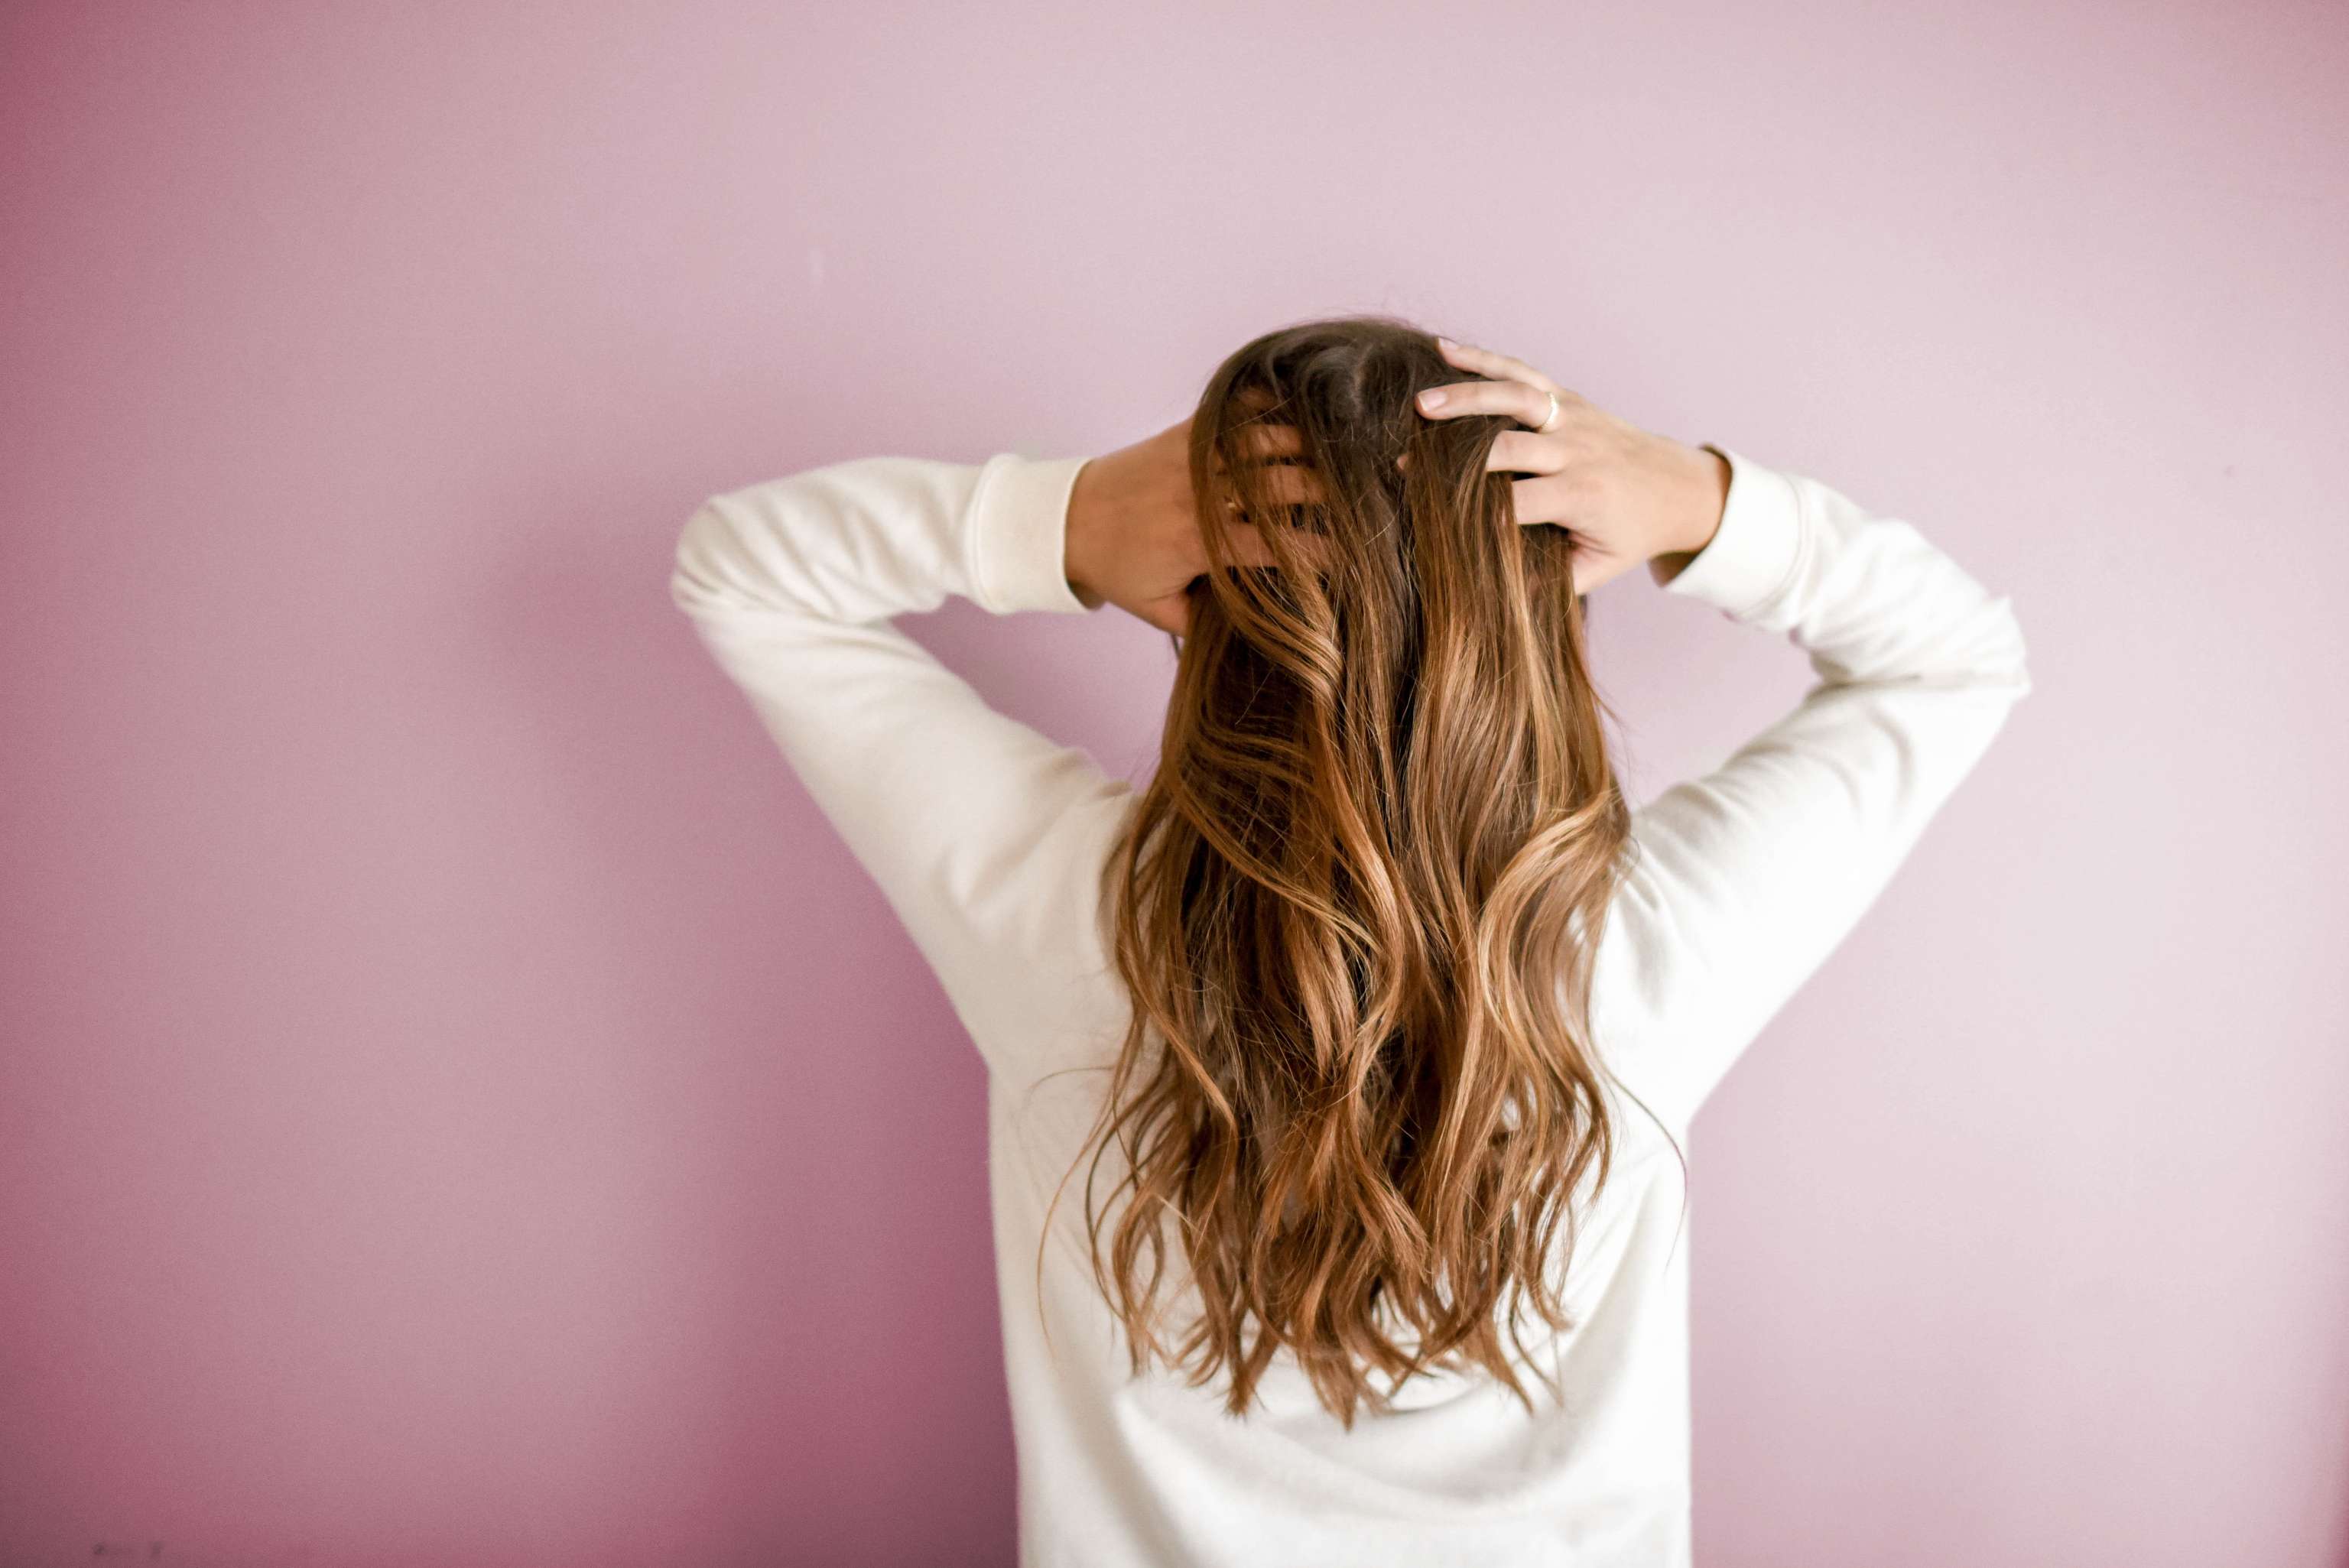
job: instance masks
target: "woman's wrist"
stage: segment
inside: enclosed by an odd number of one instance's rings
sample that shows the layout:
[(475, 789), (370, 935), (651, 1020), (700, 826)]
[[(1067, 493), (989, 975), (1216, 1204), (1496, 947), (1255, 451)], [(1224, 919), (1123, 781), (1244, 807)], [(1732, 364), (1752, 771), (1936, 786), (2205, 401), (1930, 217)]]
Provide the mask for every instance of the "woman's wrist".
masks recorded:
[(1675, 500), (1667, 512), (1671, 521), (1665, 530), (1664, 548), (1651, 554), (1648, 563), (1651, 580), (1659, 586), (1668, 585), (1714, 538), (1723, 518), (1733, 474), (1727, 460), (1713, 449), (1677, 443), (1688, 480), (1677, 489)]
[(1727, 459), (1710, 447), (1693, 446), (1685, 448), (1691, 460), (1692, 478), (1688, 501), (1680, 514), (1683, 525), (1676, 531), (1673, 552), (1692, 556), (1705, 548), (1716, 535), (1724, 512), (1733, 473)]
[(1099, 607), (1105, 598), (1091, 586), (1092, 558), (1099, 535), (1101, 459), (1096, 457), (1081, 465), (1073, 481), (1064, 520), (1063, 537), (1063, 573), (1072, 593), (1090, 609)]

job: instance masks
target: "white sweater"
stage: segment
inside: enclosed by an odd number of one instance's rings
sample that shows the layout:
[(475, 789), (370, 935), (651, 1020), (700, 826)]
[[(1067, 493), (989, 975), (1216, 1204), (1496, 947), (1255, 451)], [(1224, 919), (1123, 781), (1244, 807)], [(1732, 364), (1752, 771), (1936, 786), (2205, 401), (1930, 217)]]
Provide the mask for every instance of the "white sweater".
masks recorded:
[[(1245, 1421), (1158, 1365), (1136, 1380), (1086, 1263), (1081, 1171), (1062, 1193), (1038, 1292), (1035, 1260), (1048, 1200), (1088, 1131), (1129, 1011), (1108, 953), (1095, 873), (1134, 789), (1074, 749), (1001, 714), (889, 621), (959, 595), (991, 612), (1086, 613), (1062, 574), (1066, 504), (1082, 460), (1002, 454), (977, 466), (888, 456), (846, 461), (709, 498), (685, 524), (671, 593), (905, 925), (989, 1067), (990, 1179), (1000, 1310), (1018, 1460), (1021, 1562), (1034, 1568), (1546, 1564), (1661, 1568), (1690, 1560), (1690, 1414), (1682, 1168), (1648, 1116), (1617, 1098), (1619, 1159), (1569, 1259), (1566, 1302), (1578, 1326), (1539, 1347), (1568, 1396), (1530, 1414), (1497, 1383), (1464, 1373), (1412, 1379), (1394, 1413), (1340, 1428), (1284, 1352)], [(2016, 615), (1908, 522), (1871, 515), (1832, 489), (1720, 449), (1733, 474), (1718, 534), (1665, 588), (1805, 649), (1818, 680), (1802, 700), (1708, 774), (1676, 784), (1637, 811), (1633, 857), (1596, 961), (1592, 1025), (1603, 1059), (1684, 1144), (1690, 1119), (1744, 1048), (1852, 927), (2030, 686)], [(1123, 1172), (1112, 1147), (1096, 1187), (1106, 1197)]]

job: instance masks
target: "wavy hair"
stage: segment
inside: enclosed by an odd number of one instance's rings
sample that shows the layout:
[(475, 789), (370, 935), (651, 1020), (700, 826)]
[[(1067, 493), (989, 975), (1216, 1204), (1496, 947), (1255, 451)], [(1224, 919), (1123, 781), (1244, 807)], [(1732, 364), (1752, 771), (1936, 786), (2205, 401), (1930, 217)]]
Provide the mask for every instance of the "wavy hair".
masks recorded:
[[(1135, 1005), (1088, 1149), (1085, 1219), (1094, 1279), (1125, 1329), (1134, 1373), (1162, 1356), (1200, 1386), (1229, 1369), (1228, 1413), (1245, 1415), (1268, 1362), (1283, 1346), (1349, 1430), (1360, 1408), (1391, 1408), (1370, 1370), (1400, 1383), (1430, 1367), (1480, 1366), (1533, 1407), (1503, 1347), (1498, 1315), (1522, 1356), (1521, 1305), (1557, 1330), (1572, 1326), (1556, 1286), (1578, 1230), (1572, 1195), (1586, 1175), (1603, 1185), (1616, 1148), (1589, 1026), (1590, 969), (1631, 827), (1589, 675), (1567, 531), (1515, 522), (1510, 476), (1485, 469), (1504, 417), (1423, 419), (1413, 401), (1422, 387), (1468, 379), (1417, 326), (1382, 315), (1293, 324), (1247, 343), (1216, 369), (1191, 422), (1190, 473), (1211, 570), (1194, 585), (1156, 769), (1102, 870), (1116, 965)], [(1291, 426), (1322, 499), (1284, 508), (1249, 437), (1265, 426)], [(1203, 1312), (1170, 1355), (1158, 1332), (1171, 1214)], [(1123, 1206), (1103, 1265), (1093, 1178), (1112, 1140), (1124, 1153)], [(1231, 506), (1261, 527), (1271, 564), (1241, 565), (1226, 521)]]

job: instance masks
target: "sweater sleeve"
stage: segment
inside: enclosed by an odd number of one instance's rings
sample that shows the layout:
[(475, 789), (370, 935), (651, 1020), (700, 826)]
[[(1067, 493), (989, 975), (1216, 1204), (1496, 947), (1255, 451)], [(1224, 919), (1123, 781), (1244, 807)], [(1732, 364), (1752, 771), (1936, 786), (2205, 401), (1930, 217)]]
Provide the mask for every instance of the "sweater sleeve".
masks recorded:
[(1754, 629), (1784, 634), (1806, 654), (1816, 679), (1802, 699), (1706, 774), (1676, 783), (1635, 812), (1631, 849), (1593, 982), (1602, 1054), (1667, 1124), (1683, 1129), (1747, 1046), (1857, 923), (2031, 686), (2016, 614), (1904, 520), (1873, 515), (1827, 486), (1713, 447), (1731, 464), (1732, 480), (1716, 535), (1664, 588)]
[(874, 881), (927, 961), (991, 1069), (1035, 1070), (1051, 1064), (1051, 1006), (1097, 963), (1095, 875), (1107, 833), (1133, 789), (1088, 758), (999, 712), (890, 620), (960, 596), (994, 614), (1085, 612), (1064, 575), (1066, 503), (1084, 459), (1032, 459), (1007, 452), (977, 466), (890, 456), (853, 459), (708, 498), (686, 522), (676, 550), (670, 593), (721, 669), (738, 685), (814, 800)]

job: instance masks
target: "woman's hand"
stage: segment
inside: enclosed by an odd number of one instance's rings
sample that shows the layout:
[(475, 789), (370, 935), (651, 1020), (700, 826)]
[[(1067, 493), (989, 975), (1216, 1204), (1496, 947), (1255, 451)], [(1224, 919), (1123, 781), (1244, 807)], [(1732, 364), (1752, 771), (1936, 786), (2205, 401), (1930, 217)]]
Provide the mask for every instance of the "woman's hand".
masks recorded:
[[(1188, 587), (1210, 569), (1189, 474), (1189, 418), (1148, 438), (1086, 462), (1079, 470), (1069, 502), (1063, 569), (1071, 588), (1091, 609), (1110, 602), (1164, 631), (1182, 635), (1189, 631), (1192, 601)], [(1323, 499), (1317, 479), (1301, 464), (1278, 463), (1269, 475), (1275, 498), (1288, 504), (1310, 504)], [(1302, 449), (1294, 427), (1264, 425), (1252, 431), (1242, 449), (1252, 459), (1294, 456)], [(1235, 560), (1245, 565), (1274, 564), (1258, 526), (1234, 517), (1230, 524)]]
[[(1495, 379), (1454, 383), (1421, 393), (1418, 409), (1427, 418), (1447, 418), (1464, 415), (1504, 415), (1535, 428), (1503, 431), (1493, 443), (1486, 470), (1532, 475), (1512, 485), (1517, 523), (1565, 526), (1573, 541), (1575, 590), (1583, 593), (1644, 562), (1659, 584), (1668, 582), (1713, 538), (1723, 514), (1731, 477), (1728, 462), (1714, 452), (1640, 429), (1589, 403), (1520, 360), (1438, 339), (1449, 364)], [(1557, 411), (1547, 432), (1537, 428), (1551, 417), (1551, 393)]]

